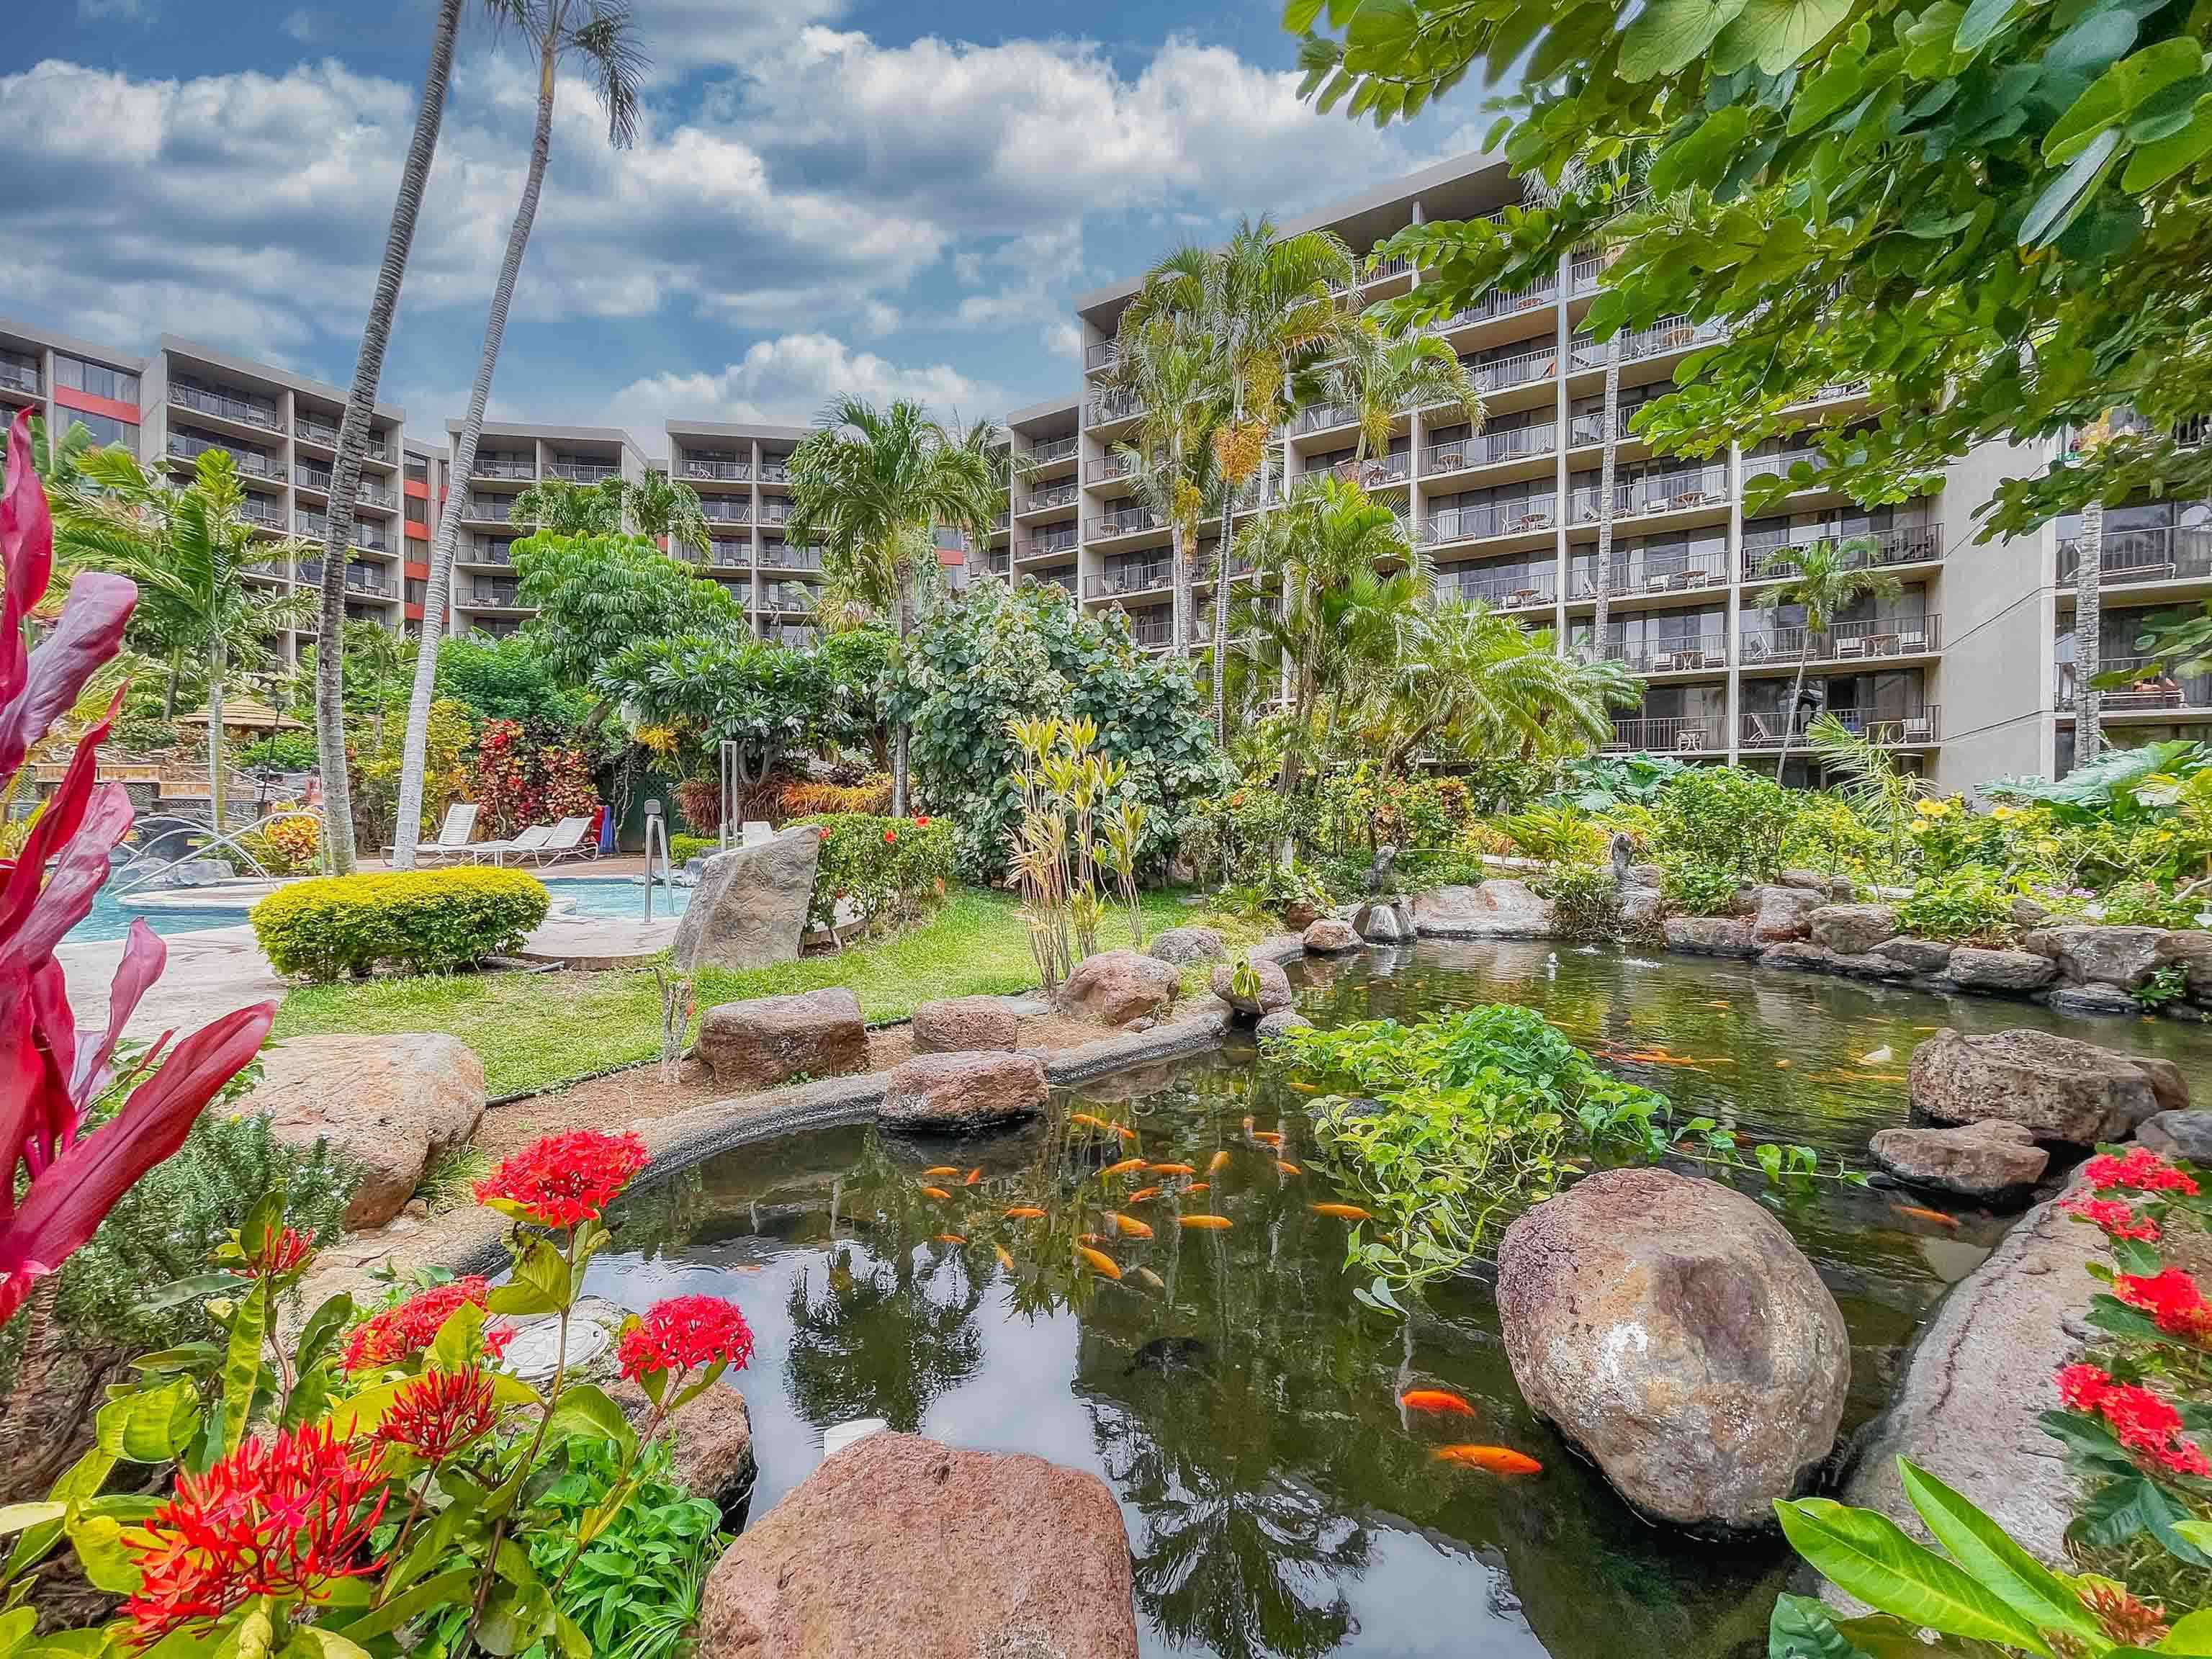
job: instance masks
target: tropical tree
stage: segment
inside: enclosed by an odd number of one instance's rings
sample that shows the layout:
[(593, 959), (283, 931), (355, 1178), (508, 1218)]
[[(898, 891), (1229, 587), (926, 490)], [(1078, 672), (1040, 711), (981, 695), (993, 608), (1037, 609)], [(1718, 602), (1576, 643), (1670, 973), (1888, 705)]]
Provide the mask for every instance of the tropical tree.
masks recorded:
[(634, 534), (666, 543), (672, 550), (679, 548), (702, 561), (711, 548), (710, 531), (699, 496), (690, 485), (656, 471), (637, 481), (617, 477), (586, 484), (556, 477), (537, 480), (515, 496), (509, 507), (509, 522), (567, 537)]
[[(316, 726), (319, 761), (328, 811), (323, 838), (326, 858), (337, 873), (350, 872), (355, 861), (343, 702), (342, 634), (346, 618), (344, 573), (353, 535), (354, 504), (381, 372), (417, 218), (437, 144), (463, 0), (439, 0), (428, 63), (355, 371), (340, 424), (325, 534), (319, 605)], [(486, 0), (495, 23), (514, 15), (526, 0)]]
[(1826, 539), (1802, 546), (1785, 545), (1769, 554), (1760, 565), (1760, 574), (1787, 579), (1762, 595), (1759, 602), (1772, 615), (1786, 606), (1800, 606), (1803, 611), (1800, 649), (1790, 696), (1783, 712), (1782, 741), (1775, 774), (1778, 782), (1784, 777), (1808, 664), (1818, 641), (1840, 614), (1860, 599), (1893, 596), (1900, 586), (1895, 576), (1869, 563), (1873, 544), (1863, 538), (1839, 543)]
[[(2101, 562), (2104, 545), (2104, 501), (2094, 495), (2082, 504), (2075, 580), (2075, 765), (2087, 765), (2099, 759), (2102, 751), (2102, 687), (2098, 684), (2101, 661)], [(2100, 415), (2078, 438), (2075, 449), (2093, 451), (2111, 439), (2110, 417)]]
[[(793, 541), (822, 543), (824, 571), (835, 604), (890, 612), (902, 652), (915, 620), (918, 571), (936, 563), (934, 531), (939, 525), (960, 529), (977, 543), (987, 542), (1004, 495), (994, 492), (992, 471), (982, 454), (930, 419), (919, 404), (901, 398), (882, 410), (862, 400), (845, 397), (823, 411), (816, 430), (797, 447), (789, 463), (792, 508), (786, 533)], [(908, 811), (908, 727), (902, 719), (892, 734), (893, 816)]]
[(739, 635), (746, 630), (743, 605), (720, 584), (700, 576), (641, 538), (609, 535), (568, 537), (542, 532), (516, 542), (513, 552), (520, 601), (538, 611), (525, 629), (534, 658), (560, 685), (590, 686), (602, 667), (634, 643), (689, 635)]
[[(466, 414), (453, 451), (453, 477), (464, 481), (471, 477), (506, 322), (532, 228), (550, 155), (556, 94), (563, 63), (580, 63), (607, 119), (610, 144), (627, 149), (634, 139), (639, 111), (639, 86), (647, 64), (634, 38), (634, 21), (627, 0), (503, 0), (515, 26), (536, 49), (538, 63), (537, 111), (528, 168), (494, 291)], [(426, 585), (422, 634), (403, 754), (398, 820), (403, 826), (419, 820), (438, 644), (443, 632), (461, 514), (442, 514)], [(395, 867), (412, 868), (415, 849), (404, 834), (394, 848)]]
[(210, 819), (220, 834), (223, 813), (225, 696), (229, 671), (258, 669), (270, 659), (269, 639), (286, 629), (305, 625), (313, 609), (304, 592), (274, 593), (252, 586), (247, 574), (256, 564), (312, 555), (313, 544), (286, 540), (258, 540), (240, 511), (245, 495), (232, 454), (217, 447), (200, 453), (191, 483), (179, 489), (121, 446), (87, 452), (81, 464), (90, 493), (63, 506), (58, 544), (74, 559), (130, 577), (141, 594), (137, 620), (161, 641), (173, 669), (187, 655), (205, 666)]
[(1325, 356), (1344, 332), (1348, 314), (1337, 296), (1355, 280), (1352, 256), (1342, 240), (1327, 230), (1279, 236), (1271, 219), (1242, 220), (1229, 242), (1217, 252), (1186, 246), (1155, 268), (1122, 318), (1122, 327), (1146, 328), (1155, 316), (1170, 316), (1212, 344), (1226, 411), (1212, 438), (1222, 485), (1212, 635), (1212, 707), (1218, 742), (1225, 732), (1224, 677), (1236, 499), (1263, 465), (1268, 437), (1290, 411), (1294, 377)]
[(1132, 309), (1121, 323), (1114, 383), (1140, 407), (1135, 442), (1116, 446), (1117, 458), (1150, 511), (1170, 527), (1172, 574), (1173, 654), (1187, 661), (1195, 634), (1194, 574), (1212, 439), (1224, 416), (1223, 363), (1214, 342), (1194, 325), (1195, 319), (1163, 306)]
[(1389, 332), (1363, 312), (1347, 326), (1336, 346), (1340, 356), (1327, 373), (1328, 395), (1332, 401), (1352, 405), (1358, 424), (1357, 459), (1363, 464), (1370, 454), (1387, 454), (1392, 426), (1399, 416), (1413, 408), (1450, 403), (1459, 406), (1470, 427), (1479, 427), (1486, 416), (1483, 401), (1472, 377), (1452, 348), (1435, 334)]

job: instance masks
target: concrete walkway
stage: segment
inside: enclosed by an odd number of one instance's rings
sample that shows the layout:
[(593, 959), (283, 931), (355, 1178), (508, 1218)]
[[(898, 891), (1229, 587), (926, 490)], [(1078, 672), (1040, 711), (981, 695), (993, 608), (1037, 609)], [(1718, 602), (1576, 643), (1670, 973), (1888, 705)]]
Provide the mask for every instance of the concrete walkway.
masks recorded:
[[(167, 958), (164, 973), (143, 998), (125, 1030), (128, 1037), (148, 1041), (172, 1029), (185, 1034), (232, 1010), (266, 1000), (280, 1001), (287, 988), (263, 956), (250, 927), (240, 925), (167, 936)], [(63, 945), (54, 953), (64, 969), (70, 1003), (80, 1030), (105, 1027), (110, 985), (123, 953), (124, 940), (107, 940)]]

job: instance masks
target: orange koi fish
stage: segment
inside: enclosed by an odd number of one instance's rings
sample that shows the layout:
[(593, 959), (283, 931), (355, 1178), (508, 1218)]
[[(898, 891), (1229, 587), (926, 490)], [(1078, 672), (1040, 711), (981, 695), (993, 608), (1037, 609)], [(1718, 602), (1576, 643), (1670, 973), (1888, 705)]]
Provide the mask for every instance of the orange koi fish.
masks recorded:
[(1178, 1225), (1187, 1229), (1217, 1231), (1228, 1229), (1233, 1224), (1228, 1218), (1214, 1214), (1195, 1213), (1178, 1217)]
[(1085, 1246), (1078, 1246), (1077, 1253), (1095, 1272), (1109, 1279), (1119, 1280), (1121, 1277), (1121, 1271), (1113, 1259), (1099, 1249)]
[(1315, 1213), (1339, 1219), (1364, 1221), (1373, 1219), (1370, 1212), (1358, 1206), (1342, 1203), (1315, 1203), (1309, 1206), (1310, 1210)]
[(1136, 1270), (1137, 1276), (1142, 1280), (1154, 1288), (1164, 1291), (1166, 1288), (1164, 1280), (1155, 1273), (1147, 1267), (1139, 1266)]
[(1103, 1179), (1146, 1169), (1146, 1161), (1140, 1158), (1132, 1158), (1106, 1167), (1100, 1171), (1100, 1177)]
[(1157, 1196), (1161, 1189), (1157, 1184), (1140, 1188), (1128, 1194), (1127, 1201), (1133, 1203), (1145, 1201)]
[(1302, 1168), (1293, 1164), (1279, 1158), (1276, 1162), (1276, 1166), (1279, 1171), (1286, 1175), (1296, 1176), (1303, 1174)]
[(1320, 1085), (1295, 1079), (1289, 1079), (1286, 1086), (1295, 1092), (1309, 1096), (1318, 1095), (1322, 1091)]
[(1939, 1225), (1949, 1231), (1958, 1231), (1961, 1224), (1958, 1218), (1941, 1212), (1923, 1207), (1893, 1204), (1890, 1206), (1899, 1216)]
[(1257, 1132), (1253, 1134), (1252, 1139), (1259, 1144), (1271, 1147), (1279, 1148), (1284, 1139), (1280, 1133), (1271, 1132)]
[(1425, 1389), (1411, 1390), (1400, 1396), (1399, 1402), (1407, 1410), (1454, 1414), (1472, 1417), (1476, 1414), (1474, 1407), (1463, 1397), (1447, 1390)]
[(951, 1194), (944, 1189), (934, 1186), (924, 1186), (920, 1188), (921, 1194), (939, 1201), (950, 1201)]
[(982, 1173), (981, 1166), (977, 1166), (970, 1170), (964, 1178), (963, 1186), (975, 1186), (980, 1183)]
[(1204, 1182), (1197, 1182), (1190, 1184), (1182, 1190), (1187, 1194), (1194, 1194), (1207, 1191), (1211, 1183)]
[(1119, 1232), (1125, 1237), (1150, 1239), (1154, 1236), (1152, 1228), (1146, 1224), (1120, 1212), (1109, 1212), (1109, 1217)]
[(1457, 1444), (1436, 1447), (1431, 1453), (1433, 1460), (1452, 1462), (1501, 1475), (1525, 1475), (1540, 1473), (1542, 1466), (1538, 1461), (1507, 1448), (1490, 1445)]
[(1079, 1123), (1090, 1127), (1103, 1128), (1109, 1127), (1103, 1121), (1091, 1114), (1073, 1111), (1068, 1114), (1068, 1121), (1072, 1123)]
[(1213, 1154), (1206, 1168), (1206, 1173), (1209, 1176), (1218, 1171), (1230, 1161), (1231, 1154), (1225, 1148)]
[(921, 1172), (922, 1177), (927, 1180), (957, 1176), (960, 1172), (953, 1166), (934, 1166)]
[(994, 1246), (1001, 1269), (1011, 1273), (1016, 1268), (1014, 1259), (1003, 1245)]
[(951, 1233), (942, 1233), (935, 1237), (935, 1242), (958, 1246), (965, 1246), (969, 1241), (964, 1236)]
[(1110, 1128), (1125, 1142), (1133, 1143), (1139, 1139), (1138, 1133), (1133, 1127), (1119, 1123), (1110, 1123), (1105, 1126)]
[(1776, 1069), (1789, 1069), (1793, 1062), (1787, 1058), (1777, 1059), (1774, 1063)]
[(1194, 1167), (1187, 1164), (1176, 1163), (1154, 1163), (1147, 1166), (1149, 1173), (1168, 1176), (1194, 1176), (1198, 1173)]
[(1017, 1206), (1006, 1208), (1002, 1212), (1003, 1218), (1017, 1219), (1032, 1219), (1043, 1218), (1047, 1213), (1045, 1210), (1033, 1206)]

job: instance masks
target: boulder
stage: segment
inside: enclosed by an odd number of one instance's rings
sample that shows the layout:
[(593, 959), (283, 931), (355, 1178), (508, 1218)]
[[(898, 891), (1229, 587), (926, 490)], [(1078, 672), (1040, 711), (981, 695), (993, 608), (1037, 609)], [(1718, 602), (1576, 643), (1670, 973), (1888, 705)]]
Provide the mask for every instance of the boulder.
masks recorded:
[(1841, 959), (1826, 947), (1803, 941), (1787, 941), (1767, 946), (1758, 954), (1759, 966), (1771, 969), (1819, 972), (1842, 972)]
[(1256, 994), (1244, 995), (1234, 992), (1235, 967), (1226, 963), (1215, 965), (1210, 981), (1214, 994), (1239, 1014), (1253, 1019), (1291, 1006), (1294, 999), (1285, 969), (1272, 961), (1252, 959), (1251, 966), (1259, 981)]
[(2136, 1133), (2138, 1142), (2163, 1156), (2199, 1164), (2212, 1164), (2212, 1109), (2162, 1110), (2144, 1121)]
[(892, 1069), (878, 1113), (878, 1121), (903, 1127), (929, 1130), (963, 1130), (1036, 1115), (1044, 1105), (1048, 1087), (1042, 1058), (1028, 1053), (978, 1051), (917, 1054)]
[(1759, 948), (1753, 936), (1753, 924), (1748, 919), (1724, 917), (1668, 917), (1662, 925), (1666, 947), (1674, 951), (1711, 956), (1747, 957), (1757, 954)]
[(2112, 927), (2069, 924), (2037, 930), (2043, 952), (2056, 958), (2061, 975), (2069, 983), (2106, 985), (2130, 991), (2146, 983), (2160, 961), (2160, 948), (2166, 937), (2166, 930), (2147, 927)]
[(1417, 895), (1412, 907), (1412, 929), (1425, 936), (1459, 939), (1545, 939), (1553, 936), (1553, 904), (1522, 880), (1498, 877), (1473, 886), (1447, 886)]
[(915, 1436), (882, 1431), (836, 1452), (729, 1547), (708, 1577), (698, 1626), (696, 1659), (963, 1659), (995, 1655), (1134, 1659), (1138, 1651), (1129, 1544), (1113, 1491), (1094, 1475), (1055, 1466), (1034, 1456), (951, 1449)]
[(2190, 1002), (2197, 1007), (2212, 1007), (2212, 933), (2201, 928), (2169, 930), (2161, 940), (2158, 954), (2159, 966), (2180, 966), (2187, 975), (2187, 996)]
[(483, 1063), (470, 1048), (449, 1034), (297, 1036), (264, 1051), (262, 1079), (236, 1108), (237, 1115), (260, 1114), (270, 1118), (272, 1139), (289, 1147), (307, 1148), (323, 1140), (354, 1166), (359, 1179), (341, 1220), (350, 1231), (380, 1227), (400, 1213), (434, 1161), (471, 1139), (486, 1107)]
[(1227, 952), (1221, 934), (1214, 928), (1200, 927), (1180, 927), (1164, 930), (1153, 939), (1149, 952), (1161, 960), (1181, 966), (1224, 959)]
[(1831, 1451), (1845, 1401), (1850, 1368), (1850, 1338), (1835, 1299), (1778, 1221), (1758, 1204), (1722, 1184), (1652, 1167), (1599, 1172), (1531, 1210), (1508, 1228), (1499, 1252), (1497, 1301), (1508, 1358), (1524, 1398), (1592, 1458), (1624, 1498), (1644, 1514), (1679, 1526), (1728, 1530), (1771, 1525), (1773, 1500), (1790, 1495)]
[(1181, 986), (1181, 971), (1171, 963), (1129, 950), (1115, 950), (1093, 954), (1075, 965), (1068, 978), (1052, 994), (1055, 1010), (1106, 1026), (1122, 1027), (1143, 1018), (1157, 1018), (1165, 1013)]
[(2050, 958), (2032, 951), (2009, 949), (1986, 949), (1960, 945), (1950, 951), (1945, 973), (1962, 988), (1987, 991), (2023, 993), (2040, 988), (2054, 976), (2057, 969)]
[(2018, 1194), (2040, 1179), (2048, 1164), (2049, 1153), (2037, 1146), (2032, 1130), (2007, 1121), (1984, 1121), (1943, 1128), (1897, 1127), (1882, 1130), (1873, 1136), (1869, 1148), (1875, 1162), (1890, 1174), (1914, 1184), (1985, 1201)]
[(1627, 887), (1619, 896), (1620, 915), (1623, 928), (1638, 932), (1657, 926), (1663, 915), (1665, 896), (1658, 886), (1638, 886)]
[(1304, 932), (1301, 941), (1305, 951), (1310, 953), (1328, 955), (1343, 953), (1360, 948), (1361, 940), (1357, 932), (1347, 921), (1334, 916), (1323, 916), (1312, 922)]
[(2025, 896), (2016, 895), (2011, 899), (2009, 911), (2011, 922), (2016, 928), (2031, 929), (2039, 927), (2047, 920), (2049, 913), (2043, 906)]
[(1350, 924), (1361, 939), (1372, 943), (1391, 945), (1413, 943), (1417, 934), (1413, 908), (1402, 896), (1364, 902), (1356, 910)]
[(1999, 1120), (2021, 1125), (2039, 1140), (2086, 1146), (2127, 1139), (2142, 1121), (2161, 1109), (2185, 1109), (2188, 1104), (2187, 1085), (2171, 1061), (2132, 1057), (2069, 1037), (2025, 1028), (1969, 1037), (1948, 1026), (1924, 1040), (1914, 1050), (1908, 1072), (1913, 1109), (1937, 1123), (1957, 1124)]
[(1869, 952), (1898, 933), (1894, 908), (1879, 903), (1828, 904), (1816, 908), (1808, 916), (1808, 932), (1813, 940), (1842, 954), (1854, 955)]
[(911, 1019), (915, 1050), (925, 1053), (1013, 1049), (1017, 1042), (1019, 1019), (1003, 1000), (986, 994), (927, 1001), (915, 1008)]
[(1940, 974), (1947, 969), (1954, 947), (1945, 942), (1900, 936), (1885, 941), (1875, 949), (1874, 953), (1898, 963), (1917, 974)]
[(2136, 1018), (2144, 1012), (2128, 993), (2116, 986), (2099, 983), (2060, 985), (2048, 993), (2047, 1002), (2054, 1011), (2075, 1016), (2102, 1018)]
[(1806, 938), (1808, 916), (1826, 902), (1824, 894), (1791, 886), (1777, 884), (1754, 888), (1753, 939), (1761, 944), (1774, 944)]
[(1255, 1035), (1263, 1041), (1280, 1036), (1291, 1030), (1311, 1028), (1313, 1022), (1290, 1008), (1282, 1008), (1262, 1016), (1255, 1027)]
[(1782, 870), (1776, 877), (1777, 884), (1824, 895), (1826, 900), (1839, 903), (1850, 902), (1854, 896), (1853, 884), (1847, 877), (1830, 876), (1813, 870), (1799, 868)]
[(704, 1014), (691, 1056), (695, 1070), (702, 1070), (716, 1086), (742, 1092), (774, 1087), (799, 1077), (816, 1079), (866, 1071), (869, 1060), (867, 1035), (857, 1000), (848, 988), (831, 988), (808, 993), (761, 998), (714, 1006)]
[(687, 969), (707, 966), (741, 970), (796, 960), (813, 892), (819, 857), (820, 832), (812, 826), (797, 826), (760, 843), (737, 846), (708, 858), (679, 924), (673, 946), (675, 961)]
[[(745, 1401), (738, 1389), (725, 1383), (710, 1389), (670, 1415), (662, 1424), (659, 1437), (672, 1442), (672, 1474), (692, 1495), (714, 1503), (726, 1514), (735, 1509), (750, 1492), (757, 1470)], [(652, 1418), (654, 1407), (641, 1386), (626, 1379), (618, 1379), (608, 1385), (606, 1393), (641, 1432)]]

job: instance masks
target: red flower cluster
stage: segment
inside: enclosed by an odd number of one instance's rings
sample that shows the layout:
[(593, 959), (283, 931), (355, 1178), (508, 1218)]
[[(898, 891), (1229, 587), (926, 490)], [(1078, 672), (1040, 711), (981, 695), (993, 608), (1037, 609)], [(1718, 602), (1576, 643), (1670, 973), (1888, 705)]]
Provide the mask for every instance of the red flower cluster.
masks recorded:
[(385, 1509), (384, 1476), (374, 1452), (358, 1459), (353, 1447), (319, 1427), (278, 1436), (272, 1443), (252, 1436), (203, 1474), (179, 1473), (174, 1495), (152, 1514), (143, 1534), (132, 1528), (122, 1535), (142, 1571), (142, 1588), (125, 1605), (142, 1642), (150, 1642), (194, 1620), (219, 1619), (255, 1597), (264, 1595), (317, 1602), (340, 1580), (378, 1571), (382, 1564), (366, 1556), (367, 1544)]
[(616, 1137), (587, 1129), (550, 1135), (507, 1158), (473, 1190), (480, 1202), (501, 1200), (519, 1208), (530, 1221), (548, 1228), (568, 1229), (599, 1218), (606, 1206), (650, 1160), (643, 1139), (633, 1132)]
[(2148, 1216), (2139, 1216), (2124, 1200), (2100, 1199), (2079, 1194), (2062, 1201), (2057, 1207), (2100, 1228), (2112, 1240), (2138, 1240), (2154, 1243), (2161, 1237), (2159, 1224)]
[(407, 1449), (434, 1462), (442, 1461), (455, 1449), (491, 1431), (498, 1413), (491, 1375), (476, 1365), (455, 1372), (429, 1370), (402, 1385), (377, 1430), (383, 1440)]
[(2099, 1190), (2130, 1189), (2148, 1192), (2170, 1192), (2194, 1197), (2199, 1191), (2198, 1184), (2190, 1176), (2148, 1148), (2138, 1146), (2131, 1148), (2123, 1156), (2100, 1153), (2081, 1165), (2081, 1176), (2088, 1185)]
[(259, 1251), (250, 1256), (245, 1266), (245, 1272), (255, 1278), (278, 1276), (298, 1268), (307, 1258), (314, 1247), (313, 1239), (288, 1226), (266, 1239)]
[(896, 833), (894, 830), (887, 829), (883, 833), (883, 840), (885, 844), (893, 844), (897, 840)]
[[(485, 1279), (471, 1275), (422, 1292), (392, 1308), (376, 1314), (356, 1328), (349, 1340), (343, 1362), (349, 1372), (398, 1364), (428, 1347), (449, 1316), (463, 1304), (485, 1305), (489, 1291)], [(497, 1358), (513, 1338), (514, 1328), (501, 1324), (489, 1326), (483, 1331), (483, 1345), (487, 1357)]]
[(622, 1375), (633, 1382), (649, 1372), (682, 1371), (724, 1362), (740, 1370), (746, 1366), (753, 1352), (754, 1338), (740, 1310), (732, 1303), (702, 1294), (663, 1299), (622, 1332), (618, 1349)]
[(919, 827), (927, 827), (932, 820), (928, 815), (916, 815), (912, 821)]
[(2123, 1446), (2169, 1473), (2200, 1476), (2212, 1474), (2203, 1449), (2181, 1435), (2182, 1419), (2172, 1404), (2140, 1385), (2118, 1383), (2094, 1364), (2077, 1364), (2061, 1368), (2055, 1378), (2063, 1403), (2069, 1409), (2102, 1418)]
[(2154, 1276), (2116, 1275), (2112, 1282), (2116, 1296), (2128, 1305), (2150, 1314), (2160, 1330), (2201, 1344), (2212, 1345), (2212, 1305), (2209, 1307), (2193, 1278), (2183, 1269), (2168, 1266)]

